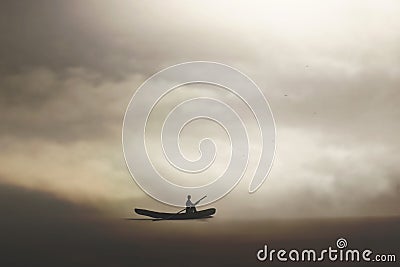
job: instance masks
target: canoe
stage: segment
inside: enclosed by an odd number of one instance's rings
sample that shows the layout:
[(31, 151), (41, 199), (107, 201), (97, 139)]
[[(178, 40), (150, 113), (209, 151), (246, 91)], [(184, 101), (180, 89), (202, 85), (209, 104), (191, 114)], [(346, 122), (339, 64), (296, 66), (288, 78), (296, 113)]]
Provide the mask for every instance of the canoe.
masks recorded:
[(189, 213), (187, 214), (183, 212), (183, 213), (176, 214), (178, 213), (167, 213), (152, 211), (151, 210), (139, 209), (136, 208), (135, 211), (137, 214), (150, 217), (157, 219), (174, 220), (180, 220), (195, 219), (208, 218), (215, 214), (216, 210), (215, 208), (211, 208), (203, 210), (198, 211), (194, 213)]

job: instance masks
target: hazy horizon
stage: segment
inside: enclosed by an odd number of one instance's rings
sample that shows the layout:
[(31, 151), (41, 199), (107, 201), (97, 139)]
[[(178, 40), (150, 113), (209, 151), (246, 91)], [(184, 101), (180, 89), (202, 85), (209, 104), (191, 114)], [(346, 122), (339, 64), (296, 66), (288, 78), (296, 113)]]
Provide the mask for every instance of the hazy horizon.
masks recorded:
[[(256, 1), (251, 4), (244, 1), (158, 2), (112, 1), (40, 1), (23, 3), (10, 1), (2, 2), (0, 26), (2, 30), (0, 38), (0, 138), (0, 183), (45, 193), (71, 203), (91, 206), (115, 218), (134, 216), (131, 210), (135, 207), (163, 210), (176, 209), (157, 202), (140, 190), (131, 177), (125, 165), (121, 141), (122, 122), (125, 110), (135, 90), (151, 75), (166, 67), (187, 61), (204, 60), (219, 62), (233, 66), (252, 78), (262, 90), (270, 104), (276, 123), (276, 156), (269, 178), (255, 194), (249, 194), (247, 190), (252, 173), (247, 173), (238, 186), (228, 195), (212, 205), (218, 208), (220, 220), (261, 220), (274, 218), (398, 216), (400, 196), (399, 140), (400, 64), (400, 3), (395, 1)], [(188, 156), (196, 156), (197, 143), (192, 147), (192, 141), (206, 133), (215, 135), (217, 141), (224, 145), (224, 134), (215, 126), (202, 130), (203, 125), (194, 125), (181, 142)], [(227, 96), (209, 88), (193, 88), (170, 96), (160, 110), (190, 95), (213, 93), (223, 98)], [(205, 182), (222, 169), (226, 161), (224, 153), (212, 171), (196, 182)], [(179, 176), (160, 162), (162, 170), (178, 182), (185, 183), (185, 176)], [(161, 161), (158, 143), (153, 142), (155, 162)], [(161, 117), (155, 114), (155, 126)]]

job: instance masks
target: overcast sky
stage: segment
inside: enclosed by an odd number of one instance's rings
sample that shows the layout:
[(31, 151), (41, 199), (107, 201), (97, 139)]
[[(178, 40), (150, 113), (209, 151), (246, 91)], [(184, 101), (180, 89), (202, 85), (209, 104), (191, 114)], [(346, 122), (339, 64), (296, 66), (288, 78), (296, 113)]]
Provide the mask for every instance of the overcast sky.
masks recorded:
[[(396, 1), (276, 1), (265, 2), (229, 1), (224, 2), (204, 1), (141, 2), (137, 1), (40, 1), (31, 2), (4, 1), (0, 9), (0, 182), (52, 194), (68, 201), (101, 207), (106, 211), (126, 216), (137, 206), (158, 209), (171, 209), (158, 203), (141, 191), (131, 178), (124, 161), (121, 142), (121, 131), (124, 112), (135, 90), (151, 75), (170, 65), (193, 60), (209, 60), (231, 65), (252, 78), (262, 90), (269, 102), (276, 121), (277, 133), (276, 159), (268, 179), (256, 193), (249, 195), (247, 189), (251, 177), (248, 172), (239, 185), (226, 197), (214, 204), (225, 218), (232, 218), (238, 213), (261, 217), (336, 216), (398, 215), (400, 196), (399, 137), (400, 99), (400, 3)], [(182, 142), (188, 146), (197, 131), (195, 125)], [(171, 103), (182, 95), (171, 96)], [(188, 154), (195, 148), (187, 147)], [(189, 95), (198, 92), (196, 88)]]

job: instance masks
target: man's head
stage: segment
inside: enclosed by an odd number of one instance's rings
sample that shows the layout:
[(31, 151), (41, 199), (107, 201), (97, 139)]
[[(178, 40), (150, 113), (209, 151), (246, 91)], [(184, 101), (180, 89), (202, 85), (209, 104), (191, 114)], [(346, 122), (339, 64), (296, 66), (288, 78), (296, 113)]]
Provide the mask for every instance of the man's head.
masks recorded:
[(189, 201), (191, 199), (191, 195), (188, 195), (187, 198)]

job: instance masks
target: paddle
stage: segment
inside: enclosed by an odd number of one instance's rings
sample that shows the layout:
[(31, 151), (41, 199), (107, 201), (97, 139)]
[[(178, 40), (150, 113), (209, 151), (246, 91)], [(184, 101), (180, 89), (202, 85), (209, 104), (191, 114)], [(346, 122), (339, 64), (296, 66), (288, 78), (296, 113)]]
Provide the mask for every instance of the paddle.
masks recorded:
[(203, 197), (196, 202), (195, 203), (194, 205), (196, 205), (202, 200), (206, 198), (208, 196), (205, 196)]
[[(166, 220), (168, 220), (179, 214), (185, 210), (186, 210), (186, 206), (185, 208), (181, 210), (175, 214), (172, 215), (166, 218), (161, 218), (153, 219), (153, 221)], [(208, 196), (205, 196), (203, 197), (196, 202), (195, 203), (194, 205), (196, 205), (202, 200), (206, 198)]]

